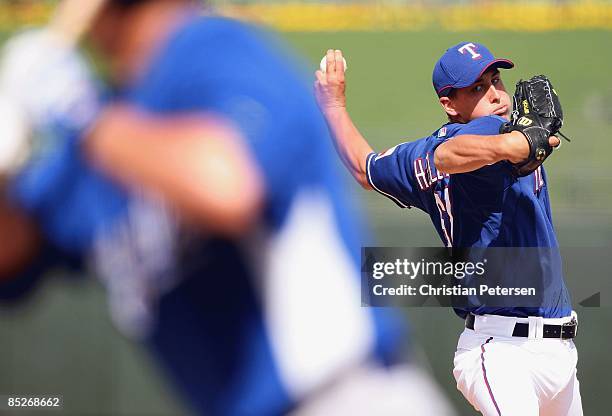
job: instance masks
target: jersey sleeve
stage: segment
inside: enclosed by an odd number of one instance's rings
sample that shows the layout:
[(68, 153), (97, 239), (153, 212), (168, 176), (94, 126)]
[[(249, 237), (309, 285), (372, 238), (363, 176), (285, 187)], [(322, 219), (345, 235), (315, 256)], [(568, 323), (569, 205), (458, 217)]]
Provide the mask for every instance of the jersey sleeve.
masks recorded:
[(400, 144), (382, 153), (373, 153), (368, 156), (366, 163), (366, 173), (368, 182), (373, 189), (390, 199), (402, 208), (408, 208), (414, 206), (424, 210), (425, 191), (429, 190), (432, 184), (448, 176), (436, 171), (433, 160), (433, 154), (437, 146), (445, 140), (434, 137), (429, 137), (412, 142)]
[(480, 135), (495, 135), (500, 134), (499, 132), (500, 128), (505, 121), (502, 117), (496, 116), (484, 116), (486, 117), (481, 117), (464, 124), (460, 124), (454, 135), (455, 136), (467, 134)]
[(45, 155), (30, 162), (12, 181), (9, 188), (9, 198), (35, 220), (46, 240), (62, 251), (79, 255), (86, 251), (92, 242), (97, 231), (103, 228), (122, 212), (126, 204), (126, 197), (123, 191), (88, 165), (75, 141), (67, 139), (57, 143), (55, 147), (49, 149)]

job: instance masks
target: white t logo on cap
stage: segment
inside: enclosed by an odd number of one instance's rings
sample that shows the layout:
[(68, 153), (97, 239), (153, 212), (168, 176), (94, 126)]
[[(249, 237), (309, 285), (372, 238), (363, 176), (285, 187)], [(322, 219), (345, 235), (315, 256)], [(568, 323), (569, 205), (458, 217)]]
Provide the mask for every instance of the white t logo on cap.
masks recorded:
[(458, 51), (463, 55), (466, 50), (471, 54), (472, 58), (472, 59), (476, 59), (482, 56), (475, 51), (476, 46), (472, 43), (467, 43), (458, 49)]

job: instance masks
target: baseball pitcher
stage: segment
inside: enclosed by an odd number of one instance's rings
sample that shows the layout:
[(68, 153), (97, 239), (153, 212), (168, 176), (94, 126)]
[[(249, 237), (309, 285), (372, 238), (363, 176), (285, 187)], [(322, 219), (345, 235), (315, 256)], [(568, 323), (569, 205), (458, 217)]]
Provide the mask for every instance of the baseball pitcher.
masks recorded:
[[(343, 59), (341, 51), (328, 50), (326, 71), (316, 71), (315, 91), (342, 160), (356, 180), (366, 189), (372, 189), (390, 199), (401, 208), (415, 207), (428, 213), (436, 231), (446, 247), (542, 247), (554, 249), (558, 246), (551, 215), (546, 173), (542, 164), (560, 142), (555, 135), (562, 126), (563, 116), (556, 92), (546, 77), (538, 76), (518, 84), (513, 103), (501, 79), (500, 69), (511, 69), (514, 65), (509, 59), (496, 59), (484, 45), (473, 42), (462, 42), (448, 49), (436, 63), (433, 72), (434, 90), (449, 121), (427, 137), (398, 145), (381, 153), (375, 153), (353, 123), (346, 109)], [(455, 310), (465, 321), (465, 329), (458, 342), (453, 371), (458, 388), (472, 405), (484, 415), (582, 415), (581, 401), (576, 373), (577, 352), (572, 340), (576, 335), (577, 322), (563, 278), (559, 256), (543, 260), (535, 277), (544, 289), (540, 304), (535, 307), (502, 307), (476, 303)], [(514, 277), (507, 269), (499, 279), (511, 282)]]

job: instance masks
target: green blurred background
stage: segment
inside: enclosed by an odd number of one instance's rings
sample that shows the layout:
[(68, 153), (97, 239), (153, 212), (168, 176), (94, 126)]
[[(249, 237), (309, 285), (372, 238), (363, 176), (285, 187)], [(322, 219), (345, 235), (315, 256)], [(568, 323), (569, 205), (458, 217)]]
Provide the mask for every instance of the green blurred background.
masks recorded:
[[(514, 70), (502, 72), (505, 85), (511, 92), (518, 78), (544, 73), (551, 78), (562, 100), (566, 117), (564, 132), (574, 140), (546, 161), (553, 212), (561, 246), (612, 247), (612, 177), (610, 173), (612, 146), (612, 32), (604, 30), (586, 30), (533, 33), (490, 31), (468, 32), (444, 32), (428, 29), (414, 32), (289, 32), (280, 34), (304, 56), (313, 72), (327, 48), (343, 49), (349, 64), (347, 79), (349, 109), (358, 127), (378, 151), (403, 141), (428, 135), (446, 121), (431, 87), (431, 71), (434, 62), (447, 47), (464, 40), (485, 43), (496, 55), (511, 58), (517, 66)], [(102, 289), (94, 280), (70, 279), (56, 273), (23, 305), (0, 308), (0, 394), (60, 394), (64, 396), (64, 415), (171, 415), (188, 413), (145, 353), (118, 334), (110, 322)], [(610, 415), (607, 398), (612, 397), (612, 357), (606, 352), (612, 343), (612, 307), (586, 308), (578, 306), (574, 299), (581, 324), (576, 343), (579, 349), (578, 368), (585, 415)], [(412, 324), (416, 358), (429, 368), (461, 415), (475, 414), (455, 388), (452, 372), (452, 359), (462, 322), (449, 309), (431, 308), (404, 309)], [(365, 205), (379, 246), (440, 246), (427, 215), (416, 210), (401, 210), (379, 195), (363, 191), (353, 184), (350, 191)], [(580, 278), (605, 282), (612, 277), (610, 272), (593, 275), (585, 269)]]

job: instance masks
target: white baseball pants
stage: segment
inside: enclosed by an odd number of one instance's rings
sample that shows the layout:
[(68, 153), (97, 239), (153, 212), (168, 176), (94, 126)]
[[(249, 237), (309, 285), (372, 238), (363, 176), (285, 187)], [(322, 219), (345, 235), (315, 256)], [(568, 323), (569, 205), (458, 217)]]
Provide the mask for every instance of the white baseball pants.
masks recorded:
[[(544, 324), (560, 325), (571, 320), (571, 317), (558, 319), (533, 318), (517, 318), (485, 315), (476, 317), (474, 330), (466, 328), (460, 336), (454, 360), (454, 375), (457, 382), (457, 387), (474, 408), (486, 416), (583, 416), (578, 380), (576, 375), (577, 353), (576, 348), (572, 340), (542, 338), (542, 328)], [(529, 337), (511, 337), (516, 322), (529, 323), (530, 330)]]

